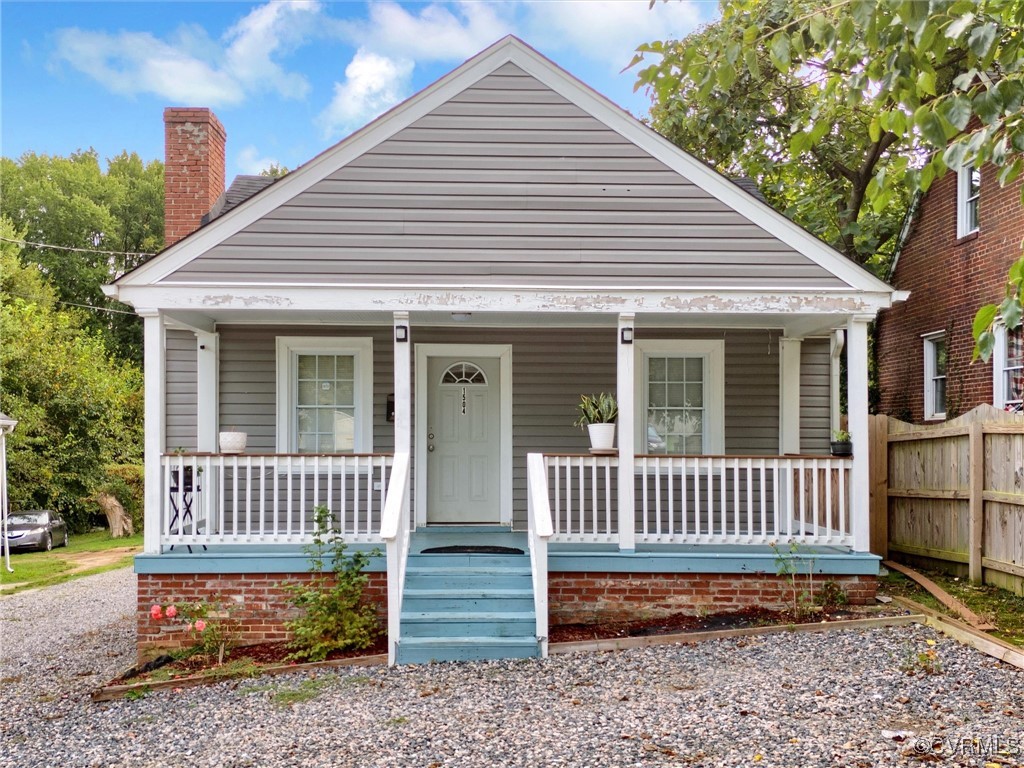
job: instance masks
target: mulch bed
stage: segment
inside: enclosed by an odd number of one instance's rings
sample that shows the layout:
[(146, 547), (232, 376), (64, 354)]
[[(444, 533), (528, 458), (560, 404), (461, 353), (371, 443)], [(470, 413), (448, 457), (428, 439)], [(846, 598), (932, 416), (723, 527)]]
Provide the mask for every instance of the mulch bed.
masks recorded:
[[(675, 614), (653, 618), (595, 624), (566, 624), (550, 626), (549, 643), (557, 643), (672, 634), (765, 626), (837, 621), (877, 614), (855, 609), (841, 609), (798, 615), (785, 611), (774, 611), (751, 606), (740, 611), (699, 616)], [(228, 656), (227, 663), (244, 661), (259, 666), (277, 666), (295, 663), (288, 658), (290, 651), (283, 641), (250, 645), (237, 648)], [(214, 670), (217, 662), (206, 657), (195, 656), (176, 660), (158, 668), (159, 679), (186, 677)], [(386, 635), (381, 635), (371, 647), (359, 650), (331, 653), (326, 660), (335, 660), (383, 654), (388, 652)], [(138, 683), (154, 677), (151, 672), (113, 680), (111, 684)]]

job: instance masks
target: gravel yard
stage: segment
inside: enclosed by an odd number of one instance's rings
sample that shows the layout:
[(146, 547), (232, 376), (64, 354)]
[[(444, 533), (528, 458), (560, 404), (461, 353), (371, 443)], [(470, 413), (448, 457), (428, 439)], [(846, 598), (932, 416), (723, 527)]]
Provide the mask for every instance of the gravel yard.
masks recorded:
[[(77, 766), (116, 767), (441, 766), (595, 766), (697, 765), (826, 766), (949, 765), (1024, 765), (1024, 673), (919, 627), (757, 637), (691, 646), (667, 646), (614, 653), (558, 656), (546, 661), (484, 662), (397, 668), (364, 668), (250, 680), (151, 694), (141, 699), (92, 704), (87, 694), (133, 662), (134, 575), (125, 569), (1, 600), (0, 766), (71, 768)], [(909, 675), (900, 670), (929, 648), (931, 638), (942, 673)]]

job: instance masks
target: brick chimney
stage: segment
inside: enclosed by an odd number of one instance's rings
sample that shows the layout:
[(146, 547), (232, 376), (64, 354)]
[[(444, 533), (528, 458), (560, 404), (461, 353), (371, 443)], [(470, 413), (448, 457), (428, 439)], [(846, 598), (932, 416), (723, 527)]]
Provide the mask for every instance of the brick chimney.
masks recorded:
[(168, 107), (164, 111), (165, 137), (165, 246), (170, 246), (199, 228), (203, 216), (211, 210), (224, 190), (226, 133), (221, 123), (209, 108)]

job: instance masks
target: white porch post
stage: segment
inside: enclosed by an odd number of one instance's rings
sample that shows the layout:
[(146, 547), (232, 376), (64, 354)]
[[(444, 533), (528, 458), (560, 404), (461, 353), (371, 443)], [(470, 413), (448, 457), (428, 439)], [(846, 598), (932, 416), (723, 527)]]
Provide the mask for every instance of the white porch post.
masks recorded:
[(631, 313), (619, 314), (616, 342), (617, 351), (618, 451), (619, 468), (618, 473), (618, 526), (620, 550), (632, 552), (635, 548), (635, 517), (634, 484), (635, 445), (634, 338), (634, 327), (635, 315)]
[(411, 332), (408, 312), (393, 312), (394, 336), (394, 389), (395, 393), (394, 436), (394, 453), (409, 452), (411, 448), (411, 400), (412, 396), (411, 383)]
[(780, 359), (780, 454), (799, 454), (801, 450), (800, 441), (800, 384), (802, 339), (782, 337), (779, 341)]
[(195, 334), (197, 342), (197, 451), (214, 453), (218, 451), (219, 410), (219, 333), (197, 331)]
[(868, 324), (873, 318), (869, 316), (852, 316), (848, 322), (847, 329), (847, 395), (849, 428), (854, 449), (850, 485), (850, 509), (854, 551), (869, 552), (869, 436), (868, 393)]
[(163, 488), (162, 484), (161, 459), (165, 445), (165, 335), (162, 315), (157, 312), (140, 312), (144, 319), (144, 380), (145, 384), (144, 405), (144, 551), (149, 554), (158, 554), (162, 520)]

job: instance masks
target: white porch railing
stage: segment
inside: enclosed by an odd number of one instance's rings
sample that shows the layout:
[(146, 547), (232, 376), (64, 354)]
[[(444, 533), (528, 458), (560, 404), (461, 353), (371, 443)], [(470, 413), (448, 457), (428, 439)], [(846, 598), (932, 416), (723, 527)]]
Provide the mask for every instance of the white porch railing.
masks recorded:
[(532, 582), (534, 595), (536, 624), (536, 636), (539, 640), (542, 659), (548, 657), (548, 569), (547, 544), (553, 533), (551, 512), (547, 487), (547, 468), (542, 454), (529, 454), (528, 459), (528, 541), (531, 560)]
[(315, 532), (315, 508), (324, 504), (332, 514), (333, 528), (348, 542), (380, 542), (379, 532), (393, 460), (391, 454), (251, 454), (235, 455), (186, 453), (163, 455), (161, 477), (160, 546), (201, 546), (219, 544), (310, 543)]
[[(635, 538), (638, 543), (703, 544), (763, 544), (775, 541), (791, 541), (811, 545), (853, 545), (850, 505), (850, 477), (852, 459), (822, 456), (691, 456), (637, 455), (634, 474)], [(530, 476), (530, 483), (543, 482), (547, 488), (553, 517), (553, 542), (612, 543), (618, 542), (618, 517), (617, 512), (618, 458), (614, 456), (571, 455), (547, 455), (542, 457), (548, 473), (545, 478)]]
[(409, 495), (410, 486), (409, 453), (403, 452), (395, 455), (381, 526), (381, 537), (386, 544), (387, 579), (388, 587), (388, 643), (389, 665), (395, 665), (400, 634), (402, 600), (411, 534)]

